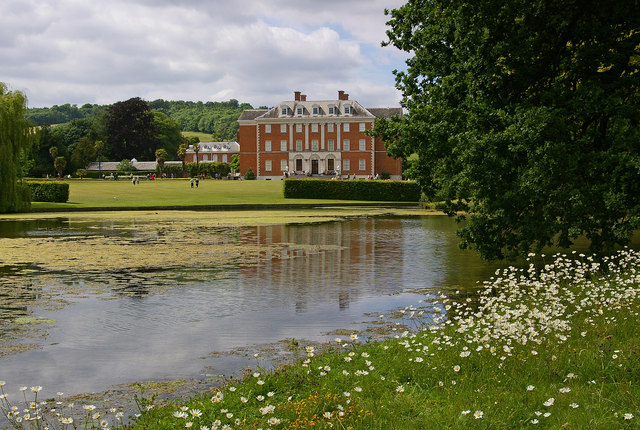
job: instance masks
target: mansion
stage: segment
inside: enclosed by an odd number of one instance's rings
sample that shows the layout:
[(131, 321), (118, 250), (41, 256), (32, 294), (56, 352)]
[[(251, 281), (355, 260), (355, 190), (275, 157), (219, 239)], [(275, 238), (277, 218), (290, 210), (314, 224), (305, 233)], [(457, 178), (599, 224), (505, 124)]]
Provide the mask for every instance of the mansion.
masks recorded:
[(349, 100), (349, 95), (339, 90), (337, 100), (319, 101), (308, 101), (306, 96), (297, 91), (292, 101), (284, 101), (270, 109), (245, 110), (239, 118), (238, 138), (241, 172), (244, 176), (250, 166), (258, 179), (281, 179), (285, 173), (292, 175), (338, 175), (365, 178), (386, 172), (394, 179), (401, 179), (402, 172), (401, 159), (394, 159), (387, 155), (384, 143), (379, 139), (366, 135), (366, 130), (372, 129), (376, 118), (402, 115), (402, 108), (364, 108), (357, 101)]

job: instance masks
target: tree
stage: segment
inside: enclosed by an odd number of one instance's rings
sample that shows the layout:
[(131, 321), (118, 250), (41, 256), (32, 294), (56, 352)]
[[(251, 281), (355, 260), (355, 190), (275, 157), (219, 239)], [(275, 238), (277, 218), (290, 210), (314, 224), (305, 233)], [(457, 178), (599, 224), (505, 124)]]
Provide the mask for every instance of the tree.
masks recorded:
[(98, 162), (99, 174), (99, 178), (101, 178), (101, 161), (102, 153), (104, 149), (104, 145), (103, 141), (99, 140), (94, 143), (94, 147), (96, 155), (96, 158)]
[(71, 170), (85, 168), (88, 164), (96, 159), (96, 145), (90, 138), (86, 137), (80, 138), (73, 151), (71, 155)]
[(230, 167), (233, 172), (239, 172), (240, 170), (240, 158), (239, 154), (233, 154), (231, 157)]
[(191, 145), (194, 152), (195, 152), (196, 166), (199, 166), (199, 160), (198, 155), (200, 150), (199, 141), (200, 143), (200, 138), (196, 136), (192, 136), (188, 138), (189, 145), (190, 144)]
[(127, 159), (124, 159), (116, 165), (116, 169), (120, 172), (132, 172), (137, 170), (132, 161)]
[(115, 103), (109, 107), (106, 120), (106, 125), (108, 136), (108, 143), (111, 155), (116, 159), (133, 158), (145, 159), (149, 160), (153, 158), (157, 143), (156, 136), (157, 131), (154, 122), (154, 116), (148, 104), (143, 100), (137, 97), (121, 102)]
[(160, 177), (162, 177), (163, 169), (165, 161), (168, 159), (168, 154), (166, 150), (162, 148), (155, 150), (155, 155), (157, 164), (159, 171)]
[(86, 169), (77, 169), (75, 173), (76, 176), (80, 177), (80, 179), (84, 179), (82, 178), (87, 175), (87, 173)]
[(169, 154), (175, 154), (183, 139), (182, 135), (180, 131), (180, 126), (178, 122), (170, 118), (163, 113), (154, 111), (153, 113), (154, 117), (154, 125), (157, 131), (156, 140), (157, 138), (157, 147), (162, 148)]
[(52, 161), (53, 164), (54, 162), (54, 171), (55, 169), (55, 161), (58, 156), (59, 152), (58, 147), (54, 146), (51, 146), (49, 149), (49, 153), (51, 157)]
[(178, 148), (176, 156), (181, 160), (182, 164), (182, 172), (184, 176), (185, 168), (185, 162), (187, 145), (186, 143), (182, 143)]
[(26, 97), (19, 91), (9, 91), (5, 84), (0, 82), (0, 213), (21, 211), (29, 209), (30, 203), (28, 188), (20, 182), (21, 178), (20, 158), (24, 159), (32, 144), (35, 136), (31, 124), (25, 119), (26, 107)]
[(59, 178), (62, 177), (62, 173), (64, 170), (67, 164), (67, 162), (65, 158), (61, 156), (55, 158), (54, 163), (54, 168), (56, 169)]
[(373, 132), (388, 142), (391, 155), (405, 158), (416, 157), (406, 174), (417, 179), (428, 199), (443, 198), (445, 210), (452, 215), (463, 210), (467, 221), (458, 232), (463, 248), (476, 248), (484, 258), (516, 257), (551, 244), (568, 248), (579, 235), (588, 237), (593, 252), (610, 250), (615, 244), (627, 244), (633, 231), (640, 226), (640, 30), (640, 9), (634, 0), (603, 3), (593, 0), (532, 2), (525, 0), (468, 2), (457, 0), (409, 0), (407, 4), (391, 12), (387, 43), (411, 54), (405, 71), (395, 71), (397, 88), (403, 92), (402, 105), (408, 113), (401, 118), (377, 121)]

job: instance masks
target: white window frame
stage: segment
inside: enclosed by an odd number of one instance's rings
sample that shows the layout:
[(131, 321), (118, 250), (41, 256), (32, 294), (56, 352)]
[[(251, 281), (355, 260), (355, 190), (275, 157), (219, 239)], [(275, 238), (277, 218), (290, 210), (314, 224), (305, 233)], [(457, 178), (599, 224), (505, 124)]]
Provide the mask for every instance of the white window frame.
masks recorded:
[(284, 159), (282, 159), (281, 162), (281, 171), (287, 171), (288, 167), (288, 160)]
[(348, 159), (343, 159), (342, 162), (343, 171), (349, 171), (350, 169), (350, 160)]
[(268, 172), (272, 171), (272, 160), (265, 160), (265, 171), (269, 171)]
[(302, 131), (302, 124), (300, 123), (296, 123), (296, 131), (297, 133), (301, 133)]
[(287, 140), (281, 140), (280, 145), (280, 151), (282, 152), (286, 152), (287, 150)]
[(311, 126), (311, 131), (315, 133), (317, 133), (319, 129), (318, 127), (318, 123), (312, 123)]
[(217, 162), (218, 160), (218, 156), (217, 154), (213, 154), (212, 159), (212, 161)]
[(359, 130), (360, 132), (364, 132), (366, 129), (366, 123), (359, 123)]
[(302, 106), (298, 106), (297, 109), (297, 115), (303, 115), (304, 111), (304, 108)]
[(312, 109), (312, 114), (315, 115), (319, 115), (319, 110), (321, 109), (317, 106), (313, 106)]
[(366, 159), (359, 159), (359, 170), (361, 171), (365, 171), (366, 169)]
[(359, 150), (362, 151), (366, 151), (366, 139), (360, 139), (359, 142)]
[(228, 154), (223, 154), (222, 157), (222, 162), (226, 163), (228, 162), (227, 155)]
[(327, 143), (328, 147), (328, 151), (335, 151), (335, 143), (334, 139), (328, 139)]
[(296, 139), (296, 150), (297, 152), (301, 152), (302, 150), (302, 140), (298, 139), (297, 141)]
[(343, 151), (350, 151), (350, 140), (348, 139), (344, 139), (343, 142)]
[(311, 150), (316, 152), (319, 151), (319, 141), (317, 139), (313, 139), (311, 143)]
[(289, 107), (287, 106), (282, 106), (281, 109), (281, 115), (288, 115), (289, 111)]
[(333, 123), (329, 123), (328, 125), (327, 123), (327, 132), (334, 132), (334, 125)]
[(350, 130), (350, 124), (348, 123), (344, 123), (343, 126), (343, 131), (345, 132), (349, 132)]
[(345, 105), (344, 108), (344, 113), (346, 114), (350, 114), (352, 113), (351, 106), (352, 105)]
[(271, 124), (265, 124), (265, 133), (271, 133)]
[(335, 115), (336, 110), (335, 106), (329, 106), (328, 109), (328, 114), (331, 115)]
[(271, 152), (272, 149), (271, 142), (270, 140), (266, 140), (265, 143), (265, 152)]
[(280, 127), (280, 132), (282, 133), (286, 133), (287, 131), (287, 124), (281, 124)]

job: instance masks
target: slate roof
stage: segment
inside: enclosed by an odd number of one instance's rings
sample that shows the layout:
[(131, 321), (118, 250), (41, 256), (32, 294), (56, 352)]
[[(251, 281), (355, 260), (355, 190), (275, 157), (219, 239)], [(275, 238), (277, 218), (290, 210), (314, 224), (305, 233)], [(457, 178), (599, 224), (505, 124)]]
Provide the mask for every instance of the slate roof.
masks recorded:
[(238, 119), (238, 121), (247, 121), (254, 120), (258, 117), (268, 112), (268, 109), (251, 109), (249, 110), (244, 110)]
[(368, 108), (367, 110), (373, 115), (377, 118), (383, 118), (381, 117), (387, 118), (396, 115), (401, 117), (403, 113), (402, 108)]

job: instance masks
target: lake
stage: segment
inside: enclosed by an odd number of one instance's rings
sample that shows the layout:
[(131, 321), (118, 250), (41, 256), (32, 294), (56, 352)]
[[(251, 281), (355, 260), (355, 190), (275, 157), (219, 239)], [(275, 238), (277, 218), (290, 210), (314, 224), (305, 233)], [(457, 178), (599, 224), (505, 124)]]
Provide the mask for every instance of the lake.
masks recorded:
[(103, 218), (52, 218), (0, 221), (0, 340), (4, 350), (0, 355), (0, 377), (9, 393), (21, 386), (44, 386), (42, 398), (53, 397), (58, 390), (68, 395), (109, 390), (116, 386), (142, 381), (191, 380), (196, 391), (249, 367), (269, 366), (271, 361), (297, 355), (296, 346), (333, 341), (336, 336), (359, 332), (362, 338), (377, 338), (383, 331), (394, 333), (397, 311), (440, 293), (451, 295), (473, 295), (477, 281), (488, 279), (500, 265), (483, 262), (473, 252), (458, 250), (454, 221), (446, 216), (356, 216), (327, 222), (252, 226), (217, 225), (204, 214), (120, 217), (116, 213)]

